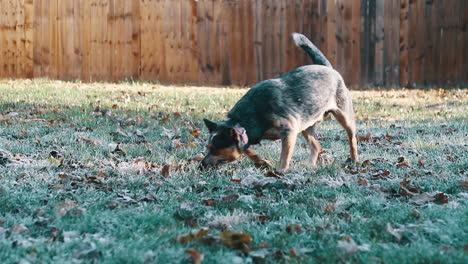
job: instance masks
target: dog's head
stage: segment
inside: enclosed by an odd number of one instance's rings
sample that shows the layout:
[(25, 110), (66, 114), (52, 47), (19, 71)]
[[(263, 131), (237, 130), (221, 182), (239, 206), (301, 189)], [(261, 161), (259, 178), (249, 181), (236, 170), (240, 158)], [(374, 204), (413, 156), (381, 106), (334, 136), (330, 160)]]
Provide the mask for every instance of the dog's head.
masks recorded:
[(221, 123), (217, 123), (204, 119), (205, 124), (209, 130), (210, 134), (207, 146), (208, 152), (202, 162), (202, 168), (214, 167), (226, 163), (234, 161), (240, 157), (244, 148), (247, 143), (247, 138), (245, 130), (238, 126), (229, 126), (222, 122)]

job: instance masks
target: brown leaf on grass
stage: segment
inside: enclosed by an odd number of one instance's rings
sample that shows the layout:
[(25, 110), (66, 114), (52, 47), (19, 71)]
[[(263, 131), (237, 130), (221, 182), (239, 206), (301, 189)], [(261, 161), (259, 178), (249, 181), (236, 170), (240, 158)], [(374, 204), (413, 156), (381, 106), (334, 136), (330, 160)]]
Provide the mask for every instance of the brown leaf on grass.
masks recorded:
[(197, 231), (191, 231), (189, 234), (181, 236), (177, 236), (176, 239), (178, 242), (182, 244), (193, 241), (193, 240), (200, 239), (208, 235), (209, 231), (208, 230), (203, 228)]
[(348, 223), (352, 223), (352, 221), (353, 223), (352, 218), (350, 214), (345, 212), (342, 212), (338, 215), (341, 217), (345, 219)]
[(329, 203), (326, 207), (324, 211), (325, 214), (329, 214), (334, 211), (336, 210), (335, 205), (333, 203)]
[(165, 124), (170, 122), (171, 120), (169, 116), (165, 116), (163, 117), (158, 121), (162, 124)]
[(199, 130), (195, 129), (193, 130), (192, 131), (191, 129), (190, 134), (195, 137), (199, 137), (201, 133), (200, 132)]
[(362, 178), (358, 178), (357, 182), (358, 182), (359, 185), (366, 186), (368, 185), (368, 181), (366, 179)]
[(404, 180), (399, 183), (403, 186), (409, 186), (411, 182), (412, 181), (407, 178), (404, 179)]
[(405, 187), (401, 186), (400, 185), (399, 193), (400, 195), (408, 197), (413, 197), (418, 194), (413, 192), (412, 192)]
[(165, 164), (161, 170), (161, 175), (164, 177), (168, 177), (170, 176), (171, 166), (171, 165), (166, 164), (166, 166)]
[(356, 136), (357, 140), (362, 141), (371, 141), (373, 137), (372, 136), (370, 132), (369, 132), (365, 135), (358, 135)]
[(367, 167), (373, 164), (371, 162), (370, 160), (366, 160), (362, 162), (362, 167)]
[(215, 202), (215, 200), (213, 199), (205, 199), (207, 200), (203, 200), (202, 203), (204, 205), (209, 206), (213, 206)]
[(286, 227), (286, 231), (289, 233), (294, 233), (292, 232), (299, 233), (302, 231), (302, 227), (301, 226), (297, 224), (292, 224), (294, 225), (289, 225)]
[(203, 261), (204, 257), (204, 254), (203, 254), (198, 251), (189, 249), (185, 251), (185, 252), (190, 255), (192, 259), (192, 263), (195, 264), (199, 264)]
[(425, 165), (423, 159), (421, 158), (418, 159), (418, 163), (420, 166), (424, 166)]
[(28, 131), (27, 133), (26, 129), (22, 128), (21, 131), (21, 132), (24, 138), (25, 136), (25, 138), (28, 137)]
[(102, 145), (101, 141), (96, 139), (92, 139), (80, 137), (80, 138), (77, 139), (77, 142), (80, 142), (93, 145), (96, 146), (100, 146)]
[(384, 170), (380, 169), (379, 170), (372, 174), (371, 177), (375, 179), (386, 179), (390, 177), (387, 177), (391, 175), (391, 172), (388, 170)]
[(446, 135), (450, 135), (457, 131), (458, 130), (449, 129), (448, 128), (445, 132)]
[(284, 176), (284, 174), (276, 171), (268, 171), (263, 175), (266, 177), (280, 178)]
[(291, 248), (288, 250), (291, 255), (295, 257), (299, 257), (298, 256), (296, 252), (293, 248)]
[(241, 250), (246, 253), (250, 251), (249, 250), (248, 246), (251, 242), (252, 238), (251, 237), (248, 233), (243, 233), (239, 232), (235, 233), (229, 230), (227, 230), (220, 233), (221, 241), (227, 246), (231, 248)]
[(441, 193), (437, 193), (434, 197), (434, 203), (439, 204), (445, 204), (449, 202), (449, 196), (447, 194), (440, 192)]
[(270, 217), (266, 215), (257, 215), (253, 217), (255, 218), (254, 219), (261, 223), (261, 224), (265, 224), (266, 222)]
[(262, 248), (269, 248), (270, 245), (268, 243), (264, 242), (263, 242), (259, 244), (259, 247)]
[(387, 133), (383, 136), (390, 142), (391, 142), (393, 137)]
[(410, 167), (410, 165), (409, 161), (406, 160), (400, 163), (396, 163), (398, 164), (395, 166), (400, 167)]
[(120, 144), (118, 144), (114, 150), (113, 149), (112, 153), (117, 154), (122, 156), (126, 156), (127, 155), (126, 151), (122, 148)]
[(181, 116), (182, 115), (178, 112), (173, 112), (173, 116), (176, 118), (180, 118)]

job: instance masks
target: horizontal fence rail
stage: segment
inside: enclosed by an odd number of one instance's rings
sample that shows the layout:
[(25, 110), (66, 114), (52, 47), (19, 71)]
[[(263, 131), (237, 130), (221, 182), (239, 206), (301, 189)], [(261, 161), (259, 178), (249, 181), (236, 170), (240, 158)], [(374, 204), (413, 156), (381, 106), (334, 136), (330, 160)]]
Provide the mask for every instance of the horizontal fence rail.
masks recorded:
[(373, 85), (416, 87), (421, 86), (466, 86), (468, 79), (468, 1), (464, 0), (95, 0), (0, 0), (0, 78), (27, 78), (44, 77), (67, 80), (80, 79), (86, 81), (102, 80), (115, 81), (129, 79), (207, 85), (248, 85), (285, 73), (298, 66), (310, 64), (310, 60), (300, 48), (295, 47), (290, 36), (292, 32), (301, 32), (310, 38), (323, 52), (350, 86)]

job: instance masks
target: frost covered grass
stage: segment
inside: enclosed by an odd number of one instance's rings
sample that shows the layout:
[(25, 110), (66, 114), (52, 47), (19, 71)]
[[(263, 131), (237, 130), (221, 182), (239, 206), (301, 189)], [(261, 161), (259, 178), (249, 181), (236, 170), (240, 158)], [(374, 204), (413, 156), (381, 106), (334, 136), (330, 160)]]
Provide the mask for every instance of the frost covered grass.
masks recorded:
[[(468, 178), (468, 90), (394, 90), (352, 91), (358, 119), (359, 148), (362, 164), (347, 165), (348, 148), (344, 132), (334, 119), (321, 124), (319, 139), (325, 150), (316, 169), (306, 165), (308, 150), (303, 139), (298, 141), (291, 169), (282, 178), (267, 177), (248, 160), (244, 159), (212, 171), (198, 171), (198, 165), (207, 135), (201, 118), (219, 120), (247, 90), (201, 87), (176, 87), (145, 83), (125, 83), (121, 84), (65, 82), (42, 80), (2, 80), (0, 84), (0, 259), (5, 263), (173, 263), (189, 262), (204, 257), (203, 263), (346, 263), (461, 263), (465, 261), (468, 242)], [(279, 142), (265, 142), (254, 149), (277, 164), (280, 150)]]

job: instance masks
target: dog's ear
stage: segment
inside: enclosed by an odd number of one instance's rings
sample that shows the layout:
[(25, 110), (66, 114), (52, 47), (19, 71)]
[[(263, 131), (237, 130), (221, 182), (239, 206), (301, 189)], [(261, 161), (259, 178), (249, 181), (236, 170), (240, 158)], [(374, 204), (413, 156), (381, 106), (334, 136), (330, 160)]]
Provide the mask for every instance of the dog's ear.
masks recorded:
[(215, 129), (216, 131), (217, 125), (216, 123), (211, 121), (207, 119), (203, 119), (203, 120), (209, 131), (211, 134)]
[(236, 127), (231, 128), (231, 134), (238, 143), (240, 148), (243, 149), (247, 145), (248, 141), (248, 137), (244, 128), (238, 126), (234, 126)]

